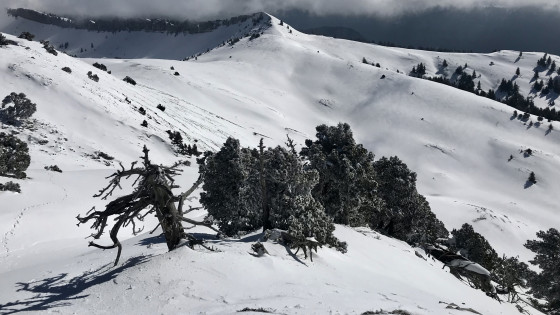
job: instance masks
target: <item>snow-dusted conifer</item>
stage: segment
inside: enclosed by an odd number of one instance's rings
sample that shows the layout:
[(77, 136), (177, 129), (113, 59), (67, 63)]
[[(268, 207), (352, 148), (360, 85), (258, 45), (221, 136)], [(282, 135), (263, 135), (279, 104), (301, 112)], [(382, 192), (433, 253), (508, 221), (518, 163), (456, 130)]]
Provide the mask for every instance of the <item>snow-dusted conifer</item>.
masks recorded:
[(341, 123), (336, 126), (321, 125), (316, 127), (317, 135), (317, 141), (306, 140), (306, 146), (302, 149), (301, 154), (310, 163), (310, 167), (319, 172), (319, 182), (313, 190), (313, 197), (323, 205), (327, 214), (333, 218), (334, 222), (354, 226), (366, 225), (371, 221), (371, 217), (382, 209), (384, 203), (376, 194), (378, 186), (373, 165), (374, 155), (361, 145), (355, 143), (349, 124)]
[(397, 156), (388, 158), (384, 157), (374, 163), (374, 167), (377, 174), (379, 186), (379, 194), (385, 203), (385, 207), (377, 215), (373, 217), (370, 223), (373, 228), (383, 233), (411, 243), (421, 243), (432, 242), (441, 237), (445, 237), (449, 234), (442, 222), (438, 220), (431, 210), (429, 205), (425, 198), (417, 192), (416, 185), (416, 173), (412, 172)]
[(306, 169), (295, 151), (280, 147), (276, 147), (265, 152), (265, 172), (264, 177), (266, 181), (268, 204), (270, 211), (270, 227), (285, 230), (300, 243), (311, 237), (321, 245), (327, 244), (340, 248), (341, 243), (332, 235), (335, 228), (331, 218), (325, 213), (323, 207), (312, 195), (312, 190), (319, 181), (319, 175), (316, 170)]
[(452, 232), (451, 247), (454, 251), (459, 252), (465, 257), (481, 265), (488, 270), (491, 271), (496, 267), (499, 261), (499, 256), (486, 239), (480, 234), (474, 231), (473, 226), (465, 222), (459, 230), (454, 229)]
[(552, 314), (556, 315), (560, 314), (560, 232), (556, 229), (552, 228), (547, 231), (541, 231), (537, 232), (538, 240), (529, 240), (524, 246), (536, 254), (535, 258), (529, 263), (536, 265), (541, 269), (540, 273), (530, 279), (531, 291), (537, 298), (544, 298), (548, 301), (541, 310), (548, 314)]
[(12, 92), (4, 98), (2, 102), (2, 106), (0, 110), (0, 120), (6, 123), (11, 125), (15, 125), (26, 119), (30, 118), (36, 111), (36, 104), (31, 102), (24, 93), (19, 93)]
[(261, 204), (257, 173), (251, 170), (257, 169), (257, 152), (241, 148), (238, 139), (228, 138), (220, 150), (216, 154), (206, 153), (206, 161), (200, 165), (200, 171), (204, 178), (203, 191), (200, 201), (217, 224), (221, 232), (229, 236), (234, 236), (241, 232), (252, 231), (262, 225), (261, 213), (259, 205)]
[(0, 135), (0, 176), (12, 176), (18, 178), (25, 178), (26, 176), (25, 172), (30, 164), (30, 159), (29, 150), (27, 144), (14, 136), (2, 132)]

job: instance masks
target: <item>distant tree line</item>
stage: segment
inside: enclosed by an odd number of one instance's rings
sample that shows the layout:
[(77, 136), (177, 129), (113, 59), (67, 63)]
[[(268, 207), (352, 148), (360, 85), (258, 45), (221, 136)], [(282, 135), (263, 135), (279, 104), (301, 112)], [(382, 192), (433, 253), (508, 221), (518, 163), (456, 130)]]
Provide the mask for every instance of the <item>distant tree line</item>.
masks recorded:
[(228, 19), (211, 21), (200, 22), (184, 20), (185, 21), (159, 18), (127, 18), (111, 17), (89, 18), (62, 17), (54, 14), (38, 12), (33, 10), (19, 8), (15, 9), (7, 9), (8, 16), (19, 17), (44, 24), (53, 25), (65, 28), (85, 29), (92, 31), (114, 32), (129, 31), (164, 32), (170, 34), (176, 34), (183, 33), (190, 34), (210, 32), (221, 26), (227, 26), (244, 22), (250, 20), (256, 25), (264, 19), (264, 14), (260, 13), (249, 15), (244, 15)]
[[(531, 96), (524, 97), (520, 92), (518, 85), (512, 80), (502, 79), (497, 90), (490, 89), (487, 91), (482, 90), (479, 82), (475, 85), (475, 80), (478, 76), (475, 69), (471, 74), (466, 72), (467, 65), (458, 67), (454, 73), (457, 78), (453, 81), (442, 75), (432, 77), (419, 75), (418, 68), (425, 71), (422, 63), (412, 69), (410, 75), (453, 87), (484, 97), (504, 103), (514, 108), (536, 116), (542, 117), (550, 121), (560, 121), (560, 111), (550, 107), (542, 108), (536, 107)], [(546, 85), (541, 81), (535, 79), (533, 87), (533, 92), (539, 92), (543, 95), (553, 92), (560, 95), (560, 75), (553, 78), (550, 77)], [(539, 60), (539, 66), (544, 62), (544, 67), (552, 68), (556, 64), (552, 61), (548, 62), (550, 58), (545, 56)], [(441, 67), (446, 68), (448, 64), (445, 59)], [(539, 71), (535, 70), (537, 78)], [(551, 101), (551, 105), (555, 105)]]

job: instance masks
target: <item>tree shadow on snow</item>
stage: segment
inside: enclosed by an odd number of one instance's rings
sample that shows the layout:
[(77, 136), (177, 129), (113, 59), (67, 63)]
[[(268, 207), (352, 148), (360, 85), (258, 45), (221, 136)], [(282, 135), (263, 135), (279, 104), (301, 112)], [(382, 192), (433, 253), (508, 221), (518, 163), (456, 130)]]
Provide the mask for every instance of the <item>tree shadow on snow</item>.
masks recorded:
[(298, 257), (297, 256), (290, 248), (289, 246), (284, 245), (285, 248), (287, 252), (294, 260), (307, 267), (308, 267), (307, 264)]
[(147, 246), (164, 243), (165, 244), (166, 242), (164, 234), (160, 234), (153, 236), (139, 240), (139, 242), (135, 245)]
[(2, 310), (2, 314), (13, 314), (22, 312), (41, 311), (46, 311), (54, 308), (63, 307), (71, 305), (73, 300), (77, 300), (86, 298), (90, 295), (84, 293), (87, 289), (115, 279), (121, 272), (129, 268), (146, 262), (151, 256), (142, 256), (130, 258), (121, 265), (115, 268), (110, 267), (112, 263), (101, 267), (96, 270), (86, 272), (81, 275), (71, 278), (68, 277), (68, 273), (62, 273), (56, 276), (30, 282), (21, 282), (17, 283), (17, 292), (23, 292), (33, 294), (32, 297), (3, 304), (0, 304), (0, 310)]
[(534, 185), (534, 183), (529, 181), (526, 181), (525, 186), (524, 184), (524, 189), (527, 189)]

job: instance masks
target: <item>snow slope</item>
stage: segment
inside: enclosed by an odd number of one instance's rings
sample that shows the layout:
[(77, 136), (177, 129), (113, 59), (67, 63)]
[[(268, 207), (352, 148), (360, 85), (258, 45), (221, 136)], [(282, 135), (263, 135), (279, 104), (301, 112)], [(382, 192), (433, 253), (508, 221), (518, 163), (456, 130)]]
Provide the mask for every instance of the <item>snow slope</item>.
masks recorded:
[[(258, 259), (249, 255), (251, 236), (242, 240), (213, 241), (219, 253), (183, 248), (167, 254), (162, 240), (146, 234), (127, 240), (119, 268), (109, 269), (115, 252), (88, 249), (84, 237), (90, 234), (87, 226), (75, 227), (75, 216), (105, 203), (90, 196), (105, 184), (104, 178), (122, 161), (125, 165), (137, 159), (144, 143), (151, 149), (152, 159), (164, 164), (176, 161), (165, 130), (181, 130), (187, 143), (196, 142), (203, 149), (217, 149), (229, 135), (239, 138), (245, 146), (255, 146), (263, 135), (268, 146), (284, 143), (287, 133), (299, 143), (313, 137), (316, 124), (349, 122), (357, 139), (378, 156), (397, 155), (418, 173), (418, 186), (449, 230), (469, 221), (499, 252), (529, 260), (532, 255), (521, 245), (537, 231), (560, 226), (554, 196), (560, 189), (559, 123), (548, 135), (546, 125), (530, 127), (510, 118), (512, 109), (499, 103), (428, 81), (412, 78), (394, 71), (422, 60), (432, 72), (433, 53), (390, 48), (306, 35), (279, 25), (274, 17), (272, 27), (256, 40), (245, 38), (233, 46), (221, 46), (194, 60), (183, 62), (161, 59), (76, 59), (62, 54), (51, 56), (38, 43), (18, 40), (21, 46), (0, 48), (0, 95), (24, 91), (37, 105), (37, 130), (19, 130), (21, 138), (29, 141), (32, 157), (27, 180), (19, 180), (23, 194), (0, 192), (0, 233), (3, 248), (0, 257), (0, 310), (7, 313), (17, 310), (49, 310), (67, 313), (115, 313), (231, 313), (246, 307), (263, 307), (289, 314), (359, 313), (369, 310), (405, 309), (414, 314), (463, 314), (438, 301), (470, 307), (484, 314), (510, 314), (517, 312), (512, 305), (498, 303), (454, 279), (434, 261), (419, 259), (410, 246), (363, 229), (355, 230), (338, 226), (336, 235), (350, 244), (346, 256), (329, 249), (321, 249), (313, 263), (292, 255), (279, 245), (266, 244), (271, 256)], [(484, 55), (447, 54), (445, 58), (461, 64), (486, 64), (488, 59), (515, 70), (515, 51)], [(196, 167), (188, 167), (179, 180), (183, 190), (196, 178)], [(526, 180), (530, 171), (536, 172), (538, 184), (525, 188)], [(363, 57), (383, 63), (381, 69), (360, 63)], [(92, 159), (98, 150), (110, 154), (115, 160)], [(96, 60), (108, 66), (110, 75), (91, 66)], [(50, 173), (42, 167), (57, 164), (64, 173)], [(536, 153), (526, 158), (518, 150), (530, 147)], [(89, 70), (99, 75), (99, 82), (90, 81), (86, 74)], [(121, 81), (126, 75), (136, 79), (136, 87)], [(146, 222), (146, 231), (155, 225), (153, 220)], [(159, 103), (167, 106), (164, 112), (155, 108)], [(71, 75), (61, 70), (66, 65), (72, 69)], [(145, 118), (149, 128), (139, 126)], [(148, 115), (137, 112), (143, 106)]]
[[(453, 81), (457, 78), (454, 72), (457, 67), (467, 65), (466, 72), (471, 73), (475, 70), (479, 77), (475, 82), (480, 81), (482, 90), (497, 89), (502, 79), (512, 80), (518, 84), (523, 95), (534, 97), (535, 105), (541, 108), (547, 107), (549, 102), (557, 100), (559, 95), (555, 93), (543, 95), (532, 90), (534, 70), (539, 70), (539, 79), (546, 84), (548, 79), (556, 77), (557, 73), (537, 68), (537, 60), (543, 56), (544, 52), (523, 52), (521, 57), (517, 51), (499, 51), (487, 54), (471, 53), (452, 53), (421, 51), (372, 45), (349, 41), (306, 36), (296, 31), (296, 35), (306, 43), (308, 38), (322, 42), (325, 50), (334, 53), (333, 58), (342, 57), (353, 62), (366, 58), (368, 62), (379, 63), (383, 69), (402, 72), (408, 74), (412, 68), (422, 62), (426, 67), (426, 76), (445, 76)], [(81, 57), (104, 58), (135, 58), (182, 59), (211, 49), (230, 39), (248, 34), (252, 30), (265, 28), (268, 22), (266, 20), (253, 27), (251, 19), (244, 23), (223, 27), (211, 33), (179, 35), (146, 32), (116, 32), (93, 32), (85, 30), (67, 29), (38, 23), (21, 18), (15, 19), (4, 12), (0, 12), (1, 17), (0, 31), (16, 35), (24, 31), (29, 31), (36, 35), (38, 40), (46, 39), (58, 45), (69, 42), (67, 53)], [(340, 43), (344, 43), (342, 55), (335, 53)], [(560, 60), (558, 56), (551, 55), (552, 59), (560, 66)], [(445, 69), (441, 67), (443, 60), (447, 61), (449, 66)], [(515, 75), (518, 66), (521, 73), (519, 77)]]

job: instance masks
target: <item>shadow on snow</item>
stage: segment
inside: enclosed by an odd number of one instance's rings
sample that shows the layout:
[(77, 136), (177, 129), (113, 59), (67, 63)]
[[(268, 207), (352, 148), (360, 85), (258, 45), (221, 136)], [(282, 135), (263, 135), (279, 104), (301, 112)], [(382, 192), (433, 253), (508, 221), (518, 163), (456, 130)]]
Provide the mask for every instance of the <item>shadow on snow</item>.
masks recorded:
[(75, 277), (70, 278), (67, 273), (62, 273), (56, 276), (30, 282), (19, 282), (16, 284), (18, 288), (16, 292), (23, 292), (32, 294), (32, 297), (22, 300), (0, 304), (0, 310), (2, 310), (2, 314), (13, 314), (22, 312), (39, 311), (46, 311), (54, 308), (67, 306), (71, 305), (71, 301), (87, 298), (89, 295), (84, 293), (87, 289), (115, 279), (121, 272), (129, 268), (146, 262), (151, 256), (141, 256), (128, 259), (125, 263), (117, 267), (113, 268), (111, 263), (103, 266), (93, 271), (89, 271)]

